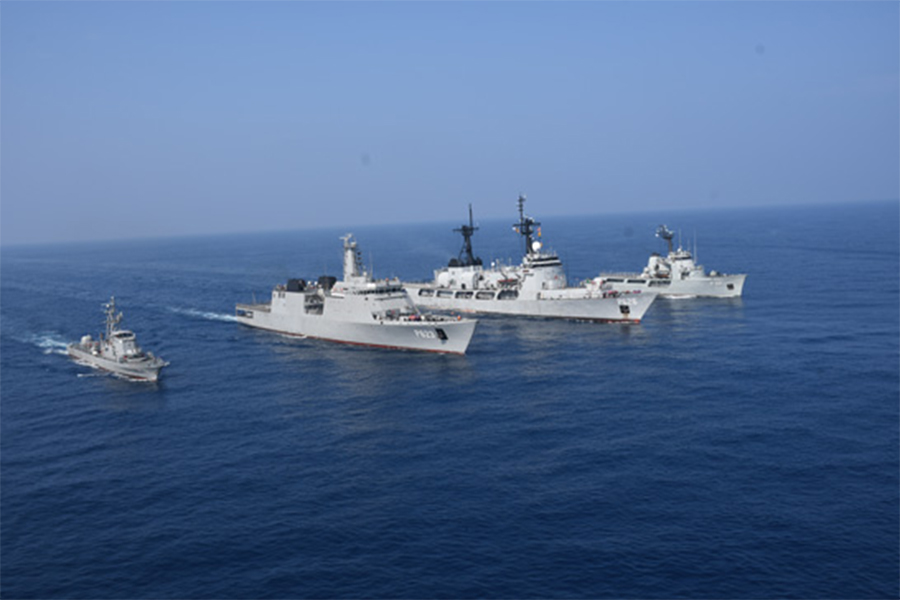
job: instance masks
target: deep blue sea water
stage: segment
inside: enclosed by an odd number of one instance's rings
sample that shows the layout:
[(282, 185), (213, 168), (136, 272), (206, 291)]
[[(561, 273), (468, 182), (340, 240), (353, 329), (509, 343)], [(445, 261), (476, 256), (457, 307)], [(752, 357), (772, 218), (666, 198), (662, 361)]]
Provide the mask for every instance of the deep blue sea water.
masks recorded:
[[(708, 269), (749, 274), (742, 300), (658, 300), (639, 326), (483, 317), (465, 357), (367, 349), (285, 337), (241, 327), (231, 319), (235, 302), (260, 299), (285, 278), (340, 273), (340, 230), (4, 248), (0, 265), (0, 509), (0, 594), (10, 598), (898, 598), (900, 371), (900, 210), (895, 203), (542, 219), (544, 240), (561, 254), (573, 281), (606, 270), (639, 270), (660, 243), (652, 234), (661, 221), (682, 232)], [(159, 385), (130, 383), (77, 366), (62, 355), (63, 343), (100, 330), (101, 304), (114, 294), (143, 346), (172, 362)], [(422, 280), (460, 249), (449, 224), (355, 228), (364, 255), (379, 275)], [(519, 255), (511, 220), (483, 223), (473, 242), (485, 260)]]

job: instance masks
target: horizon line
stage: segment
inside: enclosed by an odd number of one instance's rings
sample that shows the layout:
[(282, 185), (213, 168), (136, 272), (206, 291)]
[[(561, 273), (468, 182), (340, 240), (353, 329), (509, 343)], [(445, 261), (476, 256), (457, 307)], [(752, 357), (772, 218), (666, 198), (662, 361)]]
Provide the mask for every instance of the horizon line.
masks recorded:
[[(99, 243), (145, 242), (169, 240), (185, 240), (234, 236), (247, 236), (261, 234), (286, 234), (296, 232), (319, 231), (330, 229), (381, 227), (391, 226), (392, 222), (356, 223), (344, 226), (332, 225), (320, 225), (308, 227), (238, 230), (215, 232), (207, 232), (141, 235), (136, 237), (118, 237), (94, 239), (76, 239), (68, 240), (4, 243), (0, 238), (0, 249), (84, 245)], [(900, 197), (891, 199), (876, 199), (849, 201), (823, 202), (807, 202), (740, 205), (734, 206), (716, 206), (690, 207), (671, 209), (635, 209), (582, 213), (542, 213), (540, 219), (553, 218), (566, 218), (611, 215), (641, 215), (654, 212), (678, 213), (715, 212), (727, 212), (747, 210), (764, 210), (802, 208), (850, 206), (866, 204), (883, 204), (894, 203), (900, 205)], [(439, 224), (453, 222), (449, 220), (438, 219), (422, 221), (404, 221), (392, 224), (407, 226)], [(487, 223), (501, 220), (505, 217), (490, 217), (481, 220)]]

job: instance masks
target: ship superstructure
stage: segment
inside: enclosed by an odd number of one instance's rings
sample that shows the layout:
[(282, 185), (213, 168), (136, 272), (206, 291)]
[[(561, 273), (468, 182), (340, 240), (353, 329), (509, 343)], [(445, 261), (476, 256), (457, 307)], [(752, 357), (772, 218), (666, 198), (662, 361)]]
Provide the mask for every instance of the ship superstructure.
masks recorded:
[(143, 351), (137, 343), (135, 334), (131, 330), (119, 329), (124, 314), (117, 312), (115, 297), (111, 297), (110, 302), (103, 305), (106, 316), (105, 331), (97, 341), (89, 335), (83, 336), (79, 342), (68, 344), (67, 349), (68, 355), (79, 363), (107, 371), (130, 379), (148, 381), (157, 381), (162, 368), (170, 364), (149, 352)]
[(675, 250), (673, 243), (674, 233), (664, 225), (659, 225), (656, 236), (666, 241), (669, 253), (664, 257), (658, 253), (652, 253), (642, 273), (603, 273), (588, 282), (588, 286), (597, 290), (628, 292), (641, 291), (654, 291), (664, 296), (703, 297), (741, 297), (746, 274), (726, 274), (715, 271), (706, 272), (703, 266), (696, 263), (694, 254), (683, 248), (681, 244)]
[(459, 256), (450, 260), (447, 266), (434, 271), (434, 280), (426, 283), (406, 283), (406, 289), (416, 304), (430, 309), (439, 310), (599, 321), (639, 322), (655, 298), (653, 293), (624, 293), (579, 287), (569, 287), (563, 265), (556, 253), (545, 249), (540, 239), (540, 223), (524, 213), (525, 196), (518, 196), (519, 221), (513, 225), (513, 230), (521, 236), (524, 244), (524, 255), (519, 265), (503, 265), (495, 262), (488, 268), (472, 253), (471, 238), (476, 229), (469, 206), (469, 224), (453, 230), (462, 233), (464, 244)]
[(270, 302), (257, 304), (236, 304), (236, 318), (241, 324), (286, 334), (367, 346), (459, 354), (465, 353), (476, 326), (475, 320), (422, 313), (410, 299), (401, 282), (396, 278), (375, 280), (363, 266), (360, 252), (351, 233), (343, 237), (343, 279), (339, 281), (334, 277), (322, 276), (313, 284), (300, 279), (290, 279), (286, 285), (279, 284), (273, 289)]

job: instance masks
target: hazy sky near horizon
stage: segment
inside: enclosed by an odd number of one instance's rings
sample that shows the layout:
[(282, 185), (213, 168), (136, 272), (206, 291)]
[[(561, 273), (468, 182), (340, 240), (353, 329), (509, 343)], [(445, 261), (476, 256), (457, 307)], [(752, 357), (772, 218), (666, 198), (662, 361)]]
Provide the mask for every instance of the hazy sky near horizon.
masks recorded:
[(900, 3), (887, 2), (4, 2), (0, 9), (0, 243), (7, 244), (454, 220), (464, 219), (469, 202), (480, 218), (514, 217), (516, 195), (526, 192), (534, 216), (898, 199), (900, 184)]

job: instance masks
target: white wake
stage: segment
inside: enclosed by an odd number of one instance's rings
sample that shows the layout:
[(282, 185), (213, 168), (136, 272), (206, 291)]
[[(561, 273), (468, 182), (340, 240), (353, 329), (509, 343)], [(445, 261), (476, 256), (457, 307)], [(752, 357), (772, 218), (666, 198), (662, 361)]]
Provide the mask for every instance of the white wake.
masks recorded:
[(189, 308), (184, 308), (170, 307), (169, 310), (174, 313), (200, 319), (223, 322), (236, 322), (236, 316), (229, 314), (205, 311)]
[(21, 341), (34, 345), (43, 350), (44, 354), (56, 354), (67, 355), (66, 348), (69, 343), (57, 335), (52, 333), (39, 333), (37, 334), (31, 334)]

